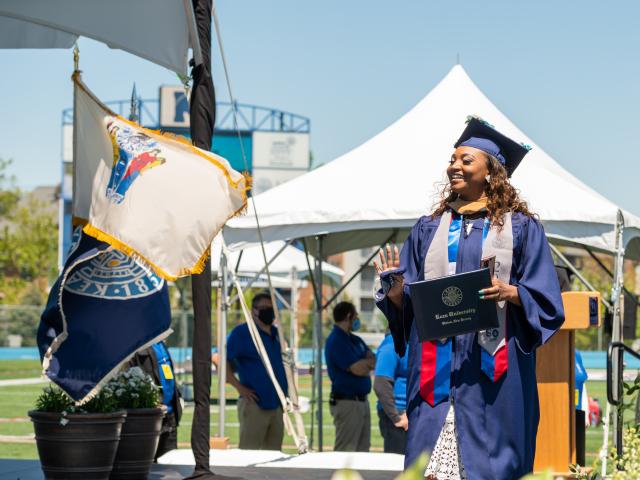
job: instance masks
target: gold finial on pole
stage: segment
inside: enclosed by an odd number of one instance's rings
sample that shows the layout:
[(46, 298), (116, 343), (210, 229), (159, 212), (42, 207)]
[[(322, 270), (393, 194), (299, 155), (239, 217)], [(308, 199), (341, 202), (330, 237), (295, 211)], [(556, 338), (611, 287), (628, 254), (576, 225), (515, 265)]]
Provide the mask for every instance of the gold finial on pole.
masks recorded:
[(78, 47), (77, 42), (74, 45), (73, 53), (74, 63), (74, 71), (76, 72), (78, 71), (79, 63), (79, 51)]

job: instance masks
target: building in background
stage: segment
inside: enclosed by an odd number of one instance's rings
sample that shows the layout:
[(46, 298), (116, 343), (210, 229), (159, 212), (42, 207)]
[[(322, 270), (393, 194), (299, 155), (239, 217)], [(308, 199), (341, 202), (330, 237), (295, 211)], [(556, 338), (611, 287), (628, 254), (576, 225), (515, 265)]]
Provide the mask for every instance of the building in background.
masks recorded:
[[(310, 168), (310, 120), (306, 117), (272, 108), (236, 103), (237, 127), (231, 103), (217, 102), (216, 123), (212, 145), (213, 152), (226, 158), (235, 170), (248, 172), (253, 180), (253, 193), (258, 194), (307, 172)], [(137, 99), (136, 108), (139, 123), (147, 128), (165, 131), (189, 137), (189, 105), (183, 86), (161, 86), (158, 99)], [(59, 265), (63, 264), (71, 242), (72, 224), (71, 208), (72, 204), (73, 109), (65, 109), (62, 116), (62, 176), (59, 215)], [(114, 112), (126, 117), (130, 114), (131, 100), (105, 102)]]

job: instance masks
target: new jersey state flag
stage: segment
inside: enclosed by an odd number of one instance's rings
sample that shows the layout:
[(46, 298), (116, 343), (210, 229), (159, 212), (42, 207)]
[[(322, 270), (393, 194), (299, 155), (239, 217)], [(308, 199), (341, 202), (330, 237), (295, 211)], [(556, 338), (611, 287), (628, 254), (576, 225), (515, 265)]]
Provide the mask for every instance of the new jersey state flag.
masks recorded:
[(145, 266), (109, 245), (85, 234), (78, 228), (74, 234), (71, 250), (62, 272), (51, 290), (37, 333), (37, 340), (43, 367), (43, 373), (80, 404), (92, 398), (109, 379), (137, 352), (167, 337), (170, 333), (171, 318), (167, 282)]
[(229, 219), (246, 207), (247, 180), (242, 174), (232, 169), (224, 158), (193, 146), (188, 140), (146, 129), (112, 112), (95, 97), (82, 82), (78, 74), (74, 74), (75, 102), (74, 117), (74, 217), (84, 223), (84, 232), (107, 243), (153, 268), (156, 273), (167, 280), (202, 272), (213, 238)]

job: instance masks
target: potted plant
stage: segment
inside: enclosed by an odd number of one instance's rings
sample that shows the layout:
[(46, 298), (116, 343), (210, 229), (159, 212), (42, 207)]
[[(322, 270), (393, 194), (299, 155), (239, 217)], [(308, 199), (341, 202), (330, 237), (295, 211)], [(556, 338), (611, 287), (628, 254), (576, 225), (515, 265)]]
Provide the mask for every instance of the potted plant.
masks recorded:
[(159, 389), (154, 383), (151, 377), (143, 372), (139, 367), (133, 367), (128, 370), (119, 373), (107, 386), (113, 393), (119, 408), (125, 409), (127, 413), (126, 421), (122, 429), (119, 444), (110, 478), (114, 480), (137, 479), (146, 479), (155, 455), (161, 431), (164, 411), (159, 405)]
[(126, 412), (118, 409), (114, 396), (109, 389), (104, 388), (90, 401), (81, 406), (75, 406), (73, 400), (59, 388), (54, 386), (46, 386), (36, 402), (36, 409), (28, 412), (34, 426), (37, 447), (45, 479), (76, 479), (89, 480), (108, 479), (112, 468)]

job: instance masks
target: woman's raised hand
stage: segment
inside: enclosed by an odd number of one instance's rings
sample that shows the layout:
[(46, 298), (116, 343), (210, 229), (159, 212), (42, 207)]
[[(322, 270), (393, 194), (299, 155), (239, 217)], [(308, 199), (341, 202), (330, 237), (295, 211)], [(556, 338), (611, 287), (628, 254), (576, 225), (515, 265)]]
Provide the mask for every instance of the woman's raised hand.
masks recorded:
[[(379, 252), (380, 263), (374, 260), (374, 267), (379, 275), (387, 271), (397, 269), (400, 267), (400, 256), (397, 246), (393, 245), (393, 249), (388, 243), (386, 249), (386, 255), (384, 249), (381, 248)], [(388, 298), (390, 299), (397, 308), (401, 308), (404, 282), (403, 276), (400, 274), (392, 274), (393, 282), (391, 287), (387, 293)]]
[(381, 247), (379, 251), (380, 264), (374, 260), (374, 266), (378, 274), (380, 274), (386, 271), (395, 269), (399, 268), (400, 262), (399, 257), (399, 253), (398, 249), (396, 245), (393, 246), (393, 249), (388, 243), (386, 246), (386, 256), (384, 251)]

